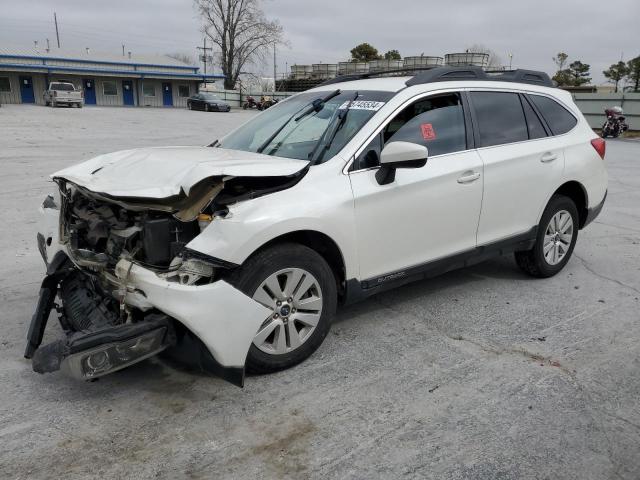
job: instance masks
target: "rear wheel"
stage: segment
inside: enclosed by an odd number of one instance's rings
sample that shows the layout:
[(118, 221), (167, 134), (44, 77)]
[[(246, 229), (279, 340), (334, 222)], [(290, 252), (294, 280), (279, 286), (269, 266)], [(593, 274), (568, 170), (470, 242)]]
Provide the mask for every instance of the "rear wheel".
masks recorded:
[(578, 212), (574, 202), (568, 197), (561, 195), (553, 195), (542, 216), (537, 232), (536, 243), (531, 250), (515, 252), (515, 258), (518, 265), (521, 269), (530, 275), (540, 278), (550, 277), (562, 270), (570, 258), (577, 240), (579, 224)]
[(233, 273), (229, 279), (232, 284), (259, 303), (270, 309), (270, 314), (262, 323), (255, 336), (247, 357), (246, 366), (247, 370), (254, 373), (269, 373), (294, 366), (310, 356), (320, 345), (328, 333), (337, 306), (337, 293), (335, 277), (325, 260), (315, 251), (302, 245), (289, 243), (279, 245), (263, 250), (252, 257)]

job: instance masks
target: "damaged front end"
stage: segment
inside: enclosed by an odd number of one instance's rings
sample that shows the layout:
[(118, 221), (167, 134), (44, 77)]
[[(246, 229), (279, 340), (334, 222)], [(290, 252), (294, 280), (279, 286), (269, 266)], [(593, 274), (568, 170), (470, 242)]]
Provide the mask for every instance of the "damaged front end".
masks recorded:
[[(58, 198), (48, 197), (40, 208), (44, 223), (38, 235), (38, 246), (47, 266), (47, 275), (42, 283), (38, 303), (30, 325), (25, 357), (32, 359), (34, 372), (44, 373), (61, 370), (78, 379), (93, 379), (121, 369), (167, 350), (179, 361), (222, 377), (239, 386), (243, 385), (245, 359), (253, 338), (262, 322), (271, 312), (227, 283), (224, 278), (236, 265), (189, 249), (187, 245), (213, 221), (222, 221), (229, 213), (227, 205), (284, 188), (299, 180), (300, 175), (241, 179), (230, 177), (209, 177), (191, 186), (188, 193), (160, 199), (137, 197), (119, 197), (92, 191), (64, 178), (54, 177), (59, 189)], [(49, 314), (55, 308), (65, 337), (41, 346)]]

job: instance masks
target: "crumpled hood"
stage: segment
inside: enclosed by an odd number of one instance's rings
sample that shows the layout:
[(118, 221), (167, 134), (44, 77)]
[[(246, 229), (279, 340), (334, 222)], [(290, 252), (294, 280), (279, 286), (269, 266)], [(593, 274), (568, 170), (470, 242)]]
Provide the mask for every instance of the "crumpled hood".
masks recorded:
[(98, 156), (85, 162), (56, 172), (50, 177), (65, 179), (91, 191), (117, 197), (135, 197), (161, 199), (179, 195), (182, 191), (187, 195), (193, 185), (209, 177), (222, 176), (238, 177), (285, 176), (297, 173), (308, 165), (308, 161), (278, 157), (248, 152), (208, 147), (155, 147), (121, 151)]

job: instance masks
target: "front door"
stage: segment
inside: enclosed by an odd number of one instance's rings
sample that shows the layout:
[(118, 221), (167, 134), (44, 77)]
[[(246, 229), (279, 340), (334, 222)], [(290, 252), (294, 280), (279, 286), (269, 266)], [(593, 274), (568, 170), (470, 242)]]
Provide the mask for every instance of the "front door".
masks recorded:
[(84, 79), (83, 82), (84, 97), (84, 101), (85, 105), (96, 105), (95, 81), (92, 79)]
[(166, 82), (162, 84), (163, 100), (163, 106), (173, 106), (172, 86), (170, 82)]
[(134, 106), (134, 101), (133, 82), (130, 80), (122, 80), (123, 92), (123, 104), (126, 106)]
[[(373, 140), (357, 157), (355, 169), (350, 174), (355, 206), (355, 224), (360, 267), (360, 278), (364, 281), (381, 282), (390, 274), (404, 275), (404, 271), (412, 267), (419, 267), (429, 262), (474, 249), (482, 199), (482, 162), (476, 150), (468, 149), (462, 98), (457, 92), (425, 97), (413, 102), (387, 123)], [(429, 148), (429, 157), (424, 167), (412, 169), (397, 169), (394, 182), (380, 186), (375, 177), (380, 151), (385, 145), (395, 141), (418, 143)]]
[(33, 85), (32, 77), (28, 76), (20, 76), (19, 79), (20, 84), (21, 100), (22, 103), (35, 103), (35, 99)]

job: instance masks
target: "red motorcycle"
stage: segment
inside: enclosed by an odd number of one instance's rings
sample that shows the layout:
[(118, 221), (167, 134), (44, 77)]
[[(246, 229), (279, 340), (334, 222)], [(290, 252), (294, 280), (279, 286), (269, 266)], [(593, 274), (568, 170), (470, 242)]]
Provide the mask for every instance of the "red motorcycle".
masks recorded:
[(621, 107), (615, 106), (604, 110), (607, 117), (607, 119), (602, 128), (602, 138), (609, 136), (616, 138), (628, 130), (629, 126), (625, 121), (624, 113)]

